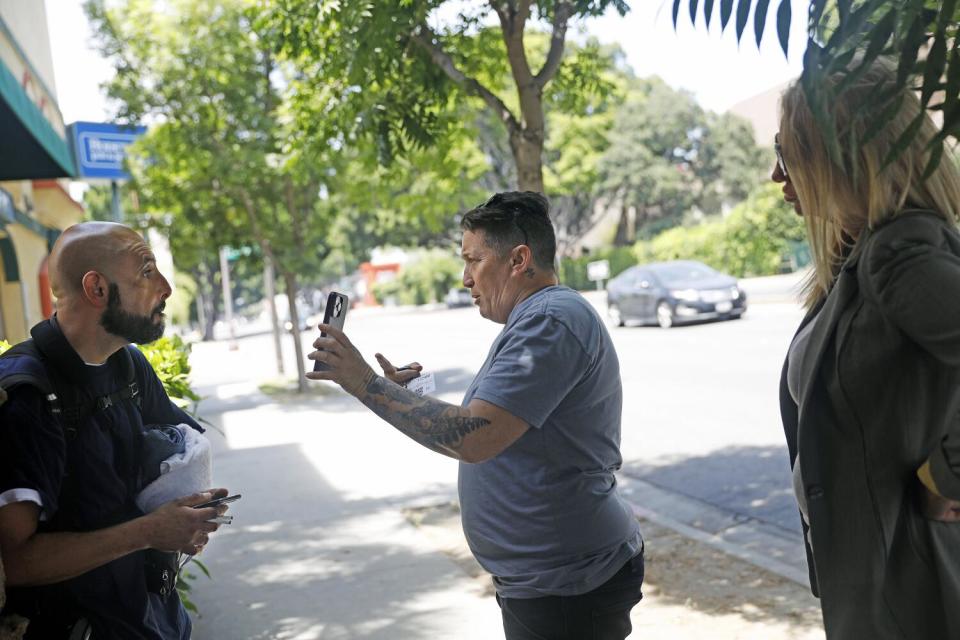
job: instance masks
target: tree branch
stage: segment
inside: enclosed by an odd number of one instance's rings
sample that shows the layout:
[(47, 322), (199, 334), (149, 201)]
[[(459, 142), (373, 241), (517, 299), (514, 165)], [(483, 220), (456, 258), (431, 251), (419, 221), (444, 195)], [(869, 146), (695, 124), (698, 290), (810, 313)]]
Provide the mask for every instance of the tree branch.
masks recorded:
[(432, 60), (453, 82), (483, 99), (486, 103), (511, 132), (519, 131), (520, 123), (503, 101), (474, 78), (466, 75), (458, 68), (452, 59), (437, 43), (437, 37), (426, 24), (421, 24), (412, 36), (412, 41), (425, 50)]
[(525, 24), (530, 15), (530, 8), (532, 0), (521, 0), (517, 5), (506, 8), (499, 6), (493, 6), (501, 23), (501, 31), (505, 45), (507, 49), (508, 59), (515, 82), (522, 95), (525, 88), (536, 86), (536, 82), (528, 63), (523, 40)]
[(573, 4), (567, 0), (556, 4), (553, 18), (551, 43), (547, 58), (540, 72), (536, 74), (534, 79), (541, 89), (555, 76), (561, 63), (565, 46), (565, 36), (570, 18), (574, 12)]

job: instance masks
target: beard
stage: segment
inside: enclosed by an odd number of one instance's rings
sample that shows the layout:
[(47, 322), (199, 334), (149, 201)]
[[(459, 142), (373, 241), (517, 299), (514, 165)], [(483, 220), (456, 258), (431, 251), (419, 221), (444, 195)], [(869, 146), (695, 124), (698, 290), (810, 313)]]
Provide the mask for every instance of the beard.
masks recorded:
[(130, 343), (147, 344), (159, 339), (164, 333), (165, 325), (162, 315), (158, 323), (153, 320), (154, 315), (162, 313), (165, 307), (165, 302), (162, 302), (154, 308), (150, 315), (144, 316), (138, 315), (124, 311), (121, 307), (119, 288), (117, 284), (109, 284), (108, 304), (100, 319), (100, 325), (109, 333), (121, 337)]

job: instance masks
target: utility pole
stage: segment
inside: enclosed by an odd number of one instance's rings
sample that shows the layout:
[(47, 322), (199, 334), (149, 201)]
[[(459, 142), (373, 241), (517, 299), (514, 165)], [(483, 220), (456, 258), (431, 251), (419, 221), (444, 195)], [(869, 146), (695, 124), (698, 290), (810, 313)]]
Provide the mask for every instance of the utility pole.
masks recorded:
[(276, 306), (275, 287), (275, 274), (272, 258), (268, 255), (264, 255), (264, 272), (265, 294), (267, 299), (272, 329), (278, 373), (281, 377), (285, 374), (282, 355), (281, 342), (281, 334)]
[(219, 254), (224, 303), (225, 319), (228, 326), (230, 339), (229, 350), (236, 350), (237, 346), (233, 314), (232, 297), (229, 270), (229, 264), (227, 252), (227, 247), (221, 247)]

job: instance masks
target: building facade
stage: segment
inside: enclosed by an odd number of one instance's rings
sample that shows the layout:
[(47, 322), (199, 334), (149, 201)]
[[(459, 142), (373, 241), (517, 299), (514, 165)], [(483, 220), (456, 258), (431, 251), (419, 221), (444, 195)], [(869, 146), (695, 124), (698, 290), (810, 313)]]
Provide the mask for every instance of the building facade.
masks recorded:
[(62, 230), (83, 218), (83, 208), (69, 196), (67, 179), (76, 173), (63, 119), (58, 106), (45, 3), (41, 1), (0, 0), (0, 338), (14, 343), (28, 337), (31, 326), (51, 314), (54, 308), (47, 271), (47, 259), (50, 249)]

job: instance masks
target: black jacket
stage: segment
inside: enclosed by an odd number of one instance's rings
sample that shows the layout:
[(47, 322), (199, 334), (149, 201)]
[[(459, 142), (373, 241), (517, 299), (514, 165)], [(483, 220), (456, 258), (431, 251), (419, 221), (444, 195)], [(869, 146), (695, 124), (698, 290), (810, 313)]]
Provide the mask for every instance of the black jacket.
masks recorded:
[(859, 640), (960, 638), (960, 524), (926, 521), (918, 511), (916, 470), (929, 460), (940, 493), (960, 500), (960, 234), (955, 226), (928, 212), (905, 212), (874, 231), (862, 234), (820, 311), (801, 370), (804, 392), (798, 407), (787, 391), (785, 374), (781, 380), (781, 410), (792, 465), (799, 454), (809, 511), (812, 544), (807, 548), (813, 592), (821, 598), (827, 638)]

